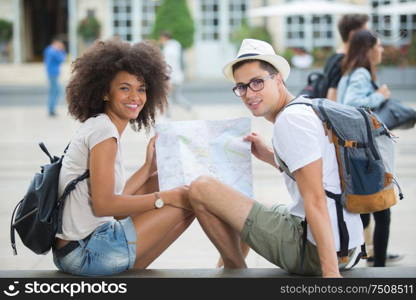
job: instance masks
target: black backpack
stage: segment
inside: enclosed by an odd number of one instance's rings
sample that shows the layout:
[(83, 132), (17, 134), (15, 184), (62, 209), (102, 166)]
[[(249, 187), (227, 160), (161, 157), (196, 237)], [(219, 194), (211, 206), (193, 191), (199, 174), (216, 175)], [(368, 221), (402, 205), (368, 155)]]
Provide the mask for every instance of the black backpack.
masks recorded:
[(329, 87), (331, 76), (334, 69), (340, 62), (344, 55), (336, 54), (329, 59), (324, 69), (324, 72), (313, 72), (308, 75), (307, 80), (307, 84), (298, 95), (298, 96), (302, 95), (308, 98), (326, 98)]
[[(17, 252), (15, 242), (15, 231), (17, 231), (24, 245), (37, 254), (46, 254), (52, 247), (54, 243), (56, 233), (62, 233), (62, 217), (64, 200), (75, 187), (77, 183), (89, 177), (89, 170), (87, 170), (81, 175), (70, 182), (66, 187), (61, 197), (58, 197), (59, 176), (64, 155), (60, 157), (51, 155), (43, 143), (39, 143), (40, 148), (50, 159), (51, 163), (41, 166), (41, 173), (36, 173), (23, 199), (15, 207), (11, 218), (10, 233), (11, 245), (16, 256)], [(63, 153), (68, 149), (69, 144)]]

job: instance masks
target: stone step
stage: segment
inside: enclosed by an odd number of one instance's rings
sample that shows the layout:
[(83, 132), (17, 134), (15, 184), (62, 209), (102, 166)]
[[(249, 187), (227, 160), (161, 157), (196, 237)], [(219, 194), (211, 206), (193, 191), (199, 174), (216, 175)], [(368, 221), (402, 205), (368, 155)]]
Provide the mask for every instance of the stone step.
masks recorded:
[[(283, 270), (278, 268), (248, 268), (246, 269), (236, 269), (232, 270), (218, 269), (159, 269), (131, 270), (109, 277), (124, 278), (297, 278), (302, 276), (290, 274)], [(343, 277), (348, 278), (416, 278), (416, 267), (386, 267), (382, 268), (370, 267), (359, 267), (342, 272)], [(77, 277), (55, 270), (0, 270), (0, 278), (54, 278)]]

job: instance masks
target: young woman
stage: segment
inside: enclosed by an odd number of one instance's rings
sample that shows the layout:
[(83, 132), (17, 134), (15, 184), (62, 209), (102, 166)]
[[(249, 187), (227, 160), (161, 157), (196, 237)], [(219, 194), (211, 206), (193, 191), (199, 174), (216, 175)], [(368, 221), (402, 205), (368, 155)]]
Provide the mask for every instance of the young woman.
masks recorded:
[(376, 66), (381, 63), (383, 48), (379, 40), (374, 33), (368, 30), (360, 30), (353, 35), (350, 43), (349, 50), (342, 62), (342, 77), (338, 85), (337, 92), (337, 101), (341, 103), (357, 107), (362, 106), (373, 108), (378, 107), (382, 102), (390, 97), (390, 91), (384, 83), (380, 88), (376, 88), (375, 82), (376, 80)]
[(60, 194), (69, 182), (89, 169), (90, 177), (78, 183), (65, 202), (63, 214), (63, 233), (57, 234), (56, 243), (53, 252), (54, 262), (59, 270), (77, 275), (96, 276), (113, 274), (132, 268), (145, 268), (163, 252), (193, 222), (194, 216), (188, 201), (188, 187), (180, 187), (166, 191), (158, 191), (157, 172), (155, 158), (155, 136), (151, 139), (147, 147), (146, 159), (143, 165), (125, 182), (120, 139), (129, 122), (135, 130), (148, 129), (154, 124), (156, 111), (162, 111), (166, 105), (167, 81), (167, 68), (158, 49), (154, 46), (147, 43), (130, 44), (122, 41), (110, 40), (103, 42), (97, 42), (80, 58), (75, 61), (71, 80), (67, 88), (67, 98), (70, 114), (82, 123), (71, 143), (64, 158), (59, 181)]
[[(371, 108), (376, 108), (383, 102), (390, 97), (390, 91), (384, 83), (380, 88), (376, 88), (375, 82), (376, 78), (376, 66), (382, 61), (382, 56), (383, 48), (375, 34), (368, 30), (360, 30), (353, 35), (348, 52), (343, 61), (342, 66), (343, 75), (338, 86), (337, 101), (344, 104), (358, 107), (363, 106)], [(375, 226), (373, 239), (374, 259), (374, 266), (379, 267), (384, 267), (386, 262), (387, 250), (389, 236), (390, 216), (390, 209), (385, 210), (373, 213), (375, 221)], [(362, 214), (361, 217), (365, 229), (369, 224), (370, 218), (370, 214)]]

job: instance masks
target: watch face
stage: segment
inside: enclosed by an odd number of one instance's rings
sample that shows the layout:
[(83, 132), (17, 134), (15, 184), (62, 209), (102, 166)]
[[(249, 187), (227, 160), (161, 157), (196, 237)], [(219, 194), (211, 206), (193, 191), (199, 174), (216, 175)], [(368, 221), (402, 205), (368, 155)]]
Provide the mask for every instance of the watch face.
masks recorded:
[(157, 199), (155, 202), (156, 209), (157, 208), (162, 208), (164, 205), (164, 203), (162, 199)]

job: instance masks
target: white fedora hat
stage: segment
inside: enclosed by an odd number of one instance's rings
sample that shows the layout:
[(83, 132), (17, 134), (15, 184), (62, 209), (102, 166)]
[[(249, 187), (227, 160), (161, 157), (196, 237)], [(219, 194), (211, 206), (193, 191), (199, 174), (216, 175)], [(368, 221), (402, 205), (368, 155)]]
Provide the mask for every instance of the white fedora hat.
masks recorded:
[(290, 66), (286, 59), (276, 54), (272, 46), (268, 43), (260, 40), (252, 39), (244, 39), (242, 43), (236, 58), (225, 66), (223, 70), (225, 77), (231, 81), (235, 81), (234, 78), (232, 69), (233, 65), (240, 61), (253, 59), (260, 60), (267, 62), (276, 68), (281, 74), (284, 81), (288, 78), (290, 71)]

